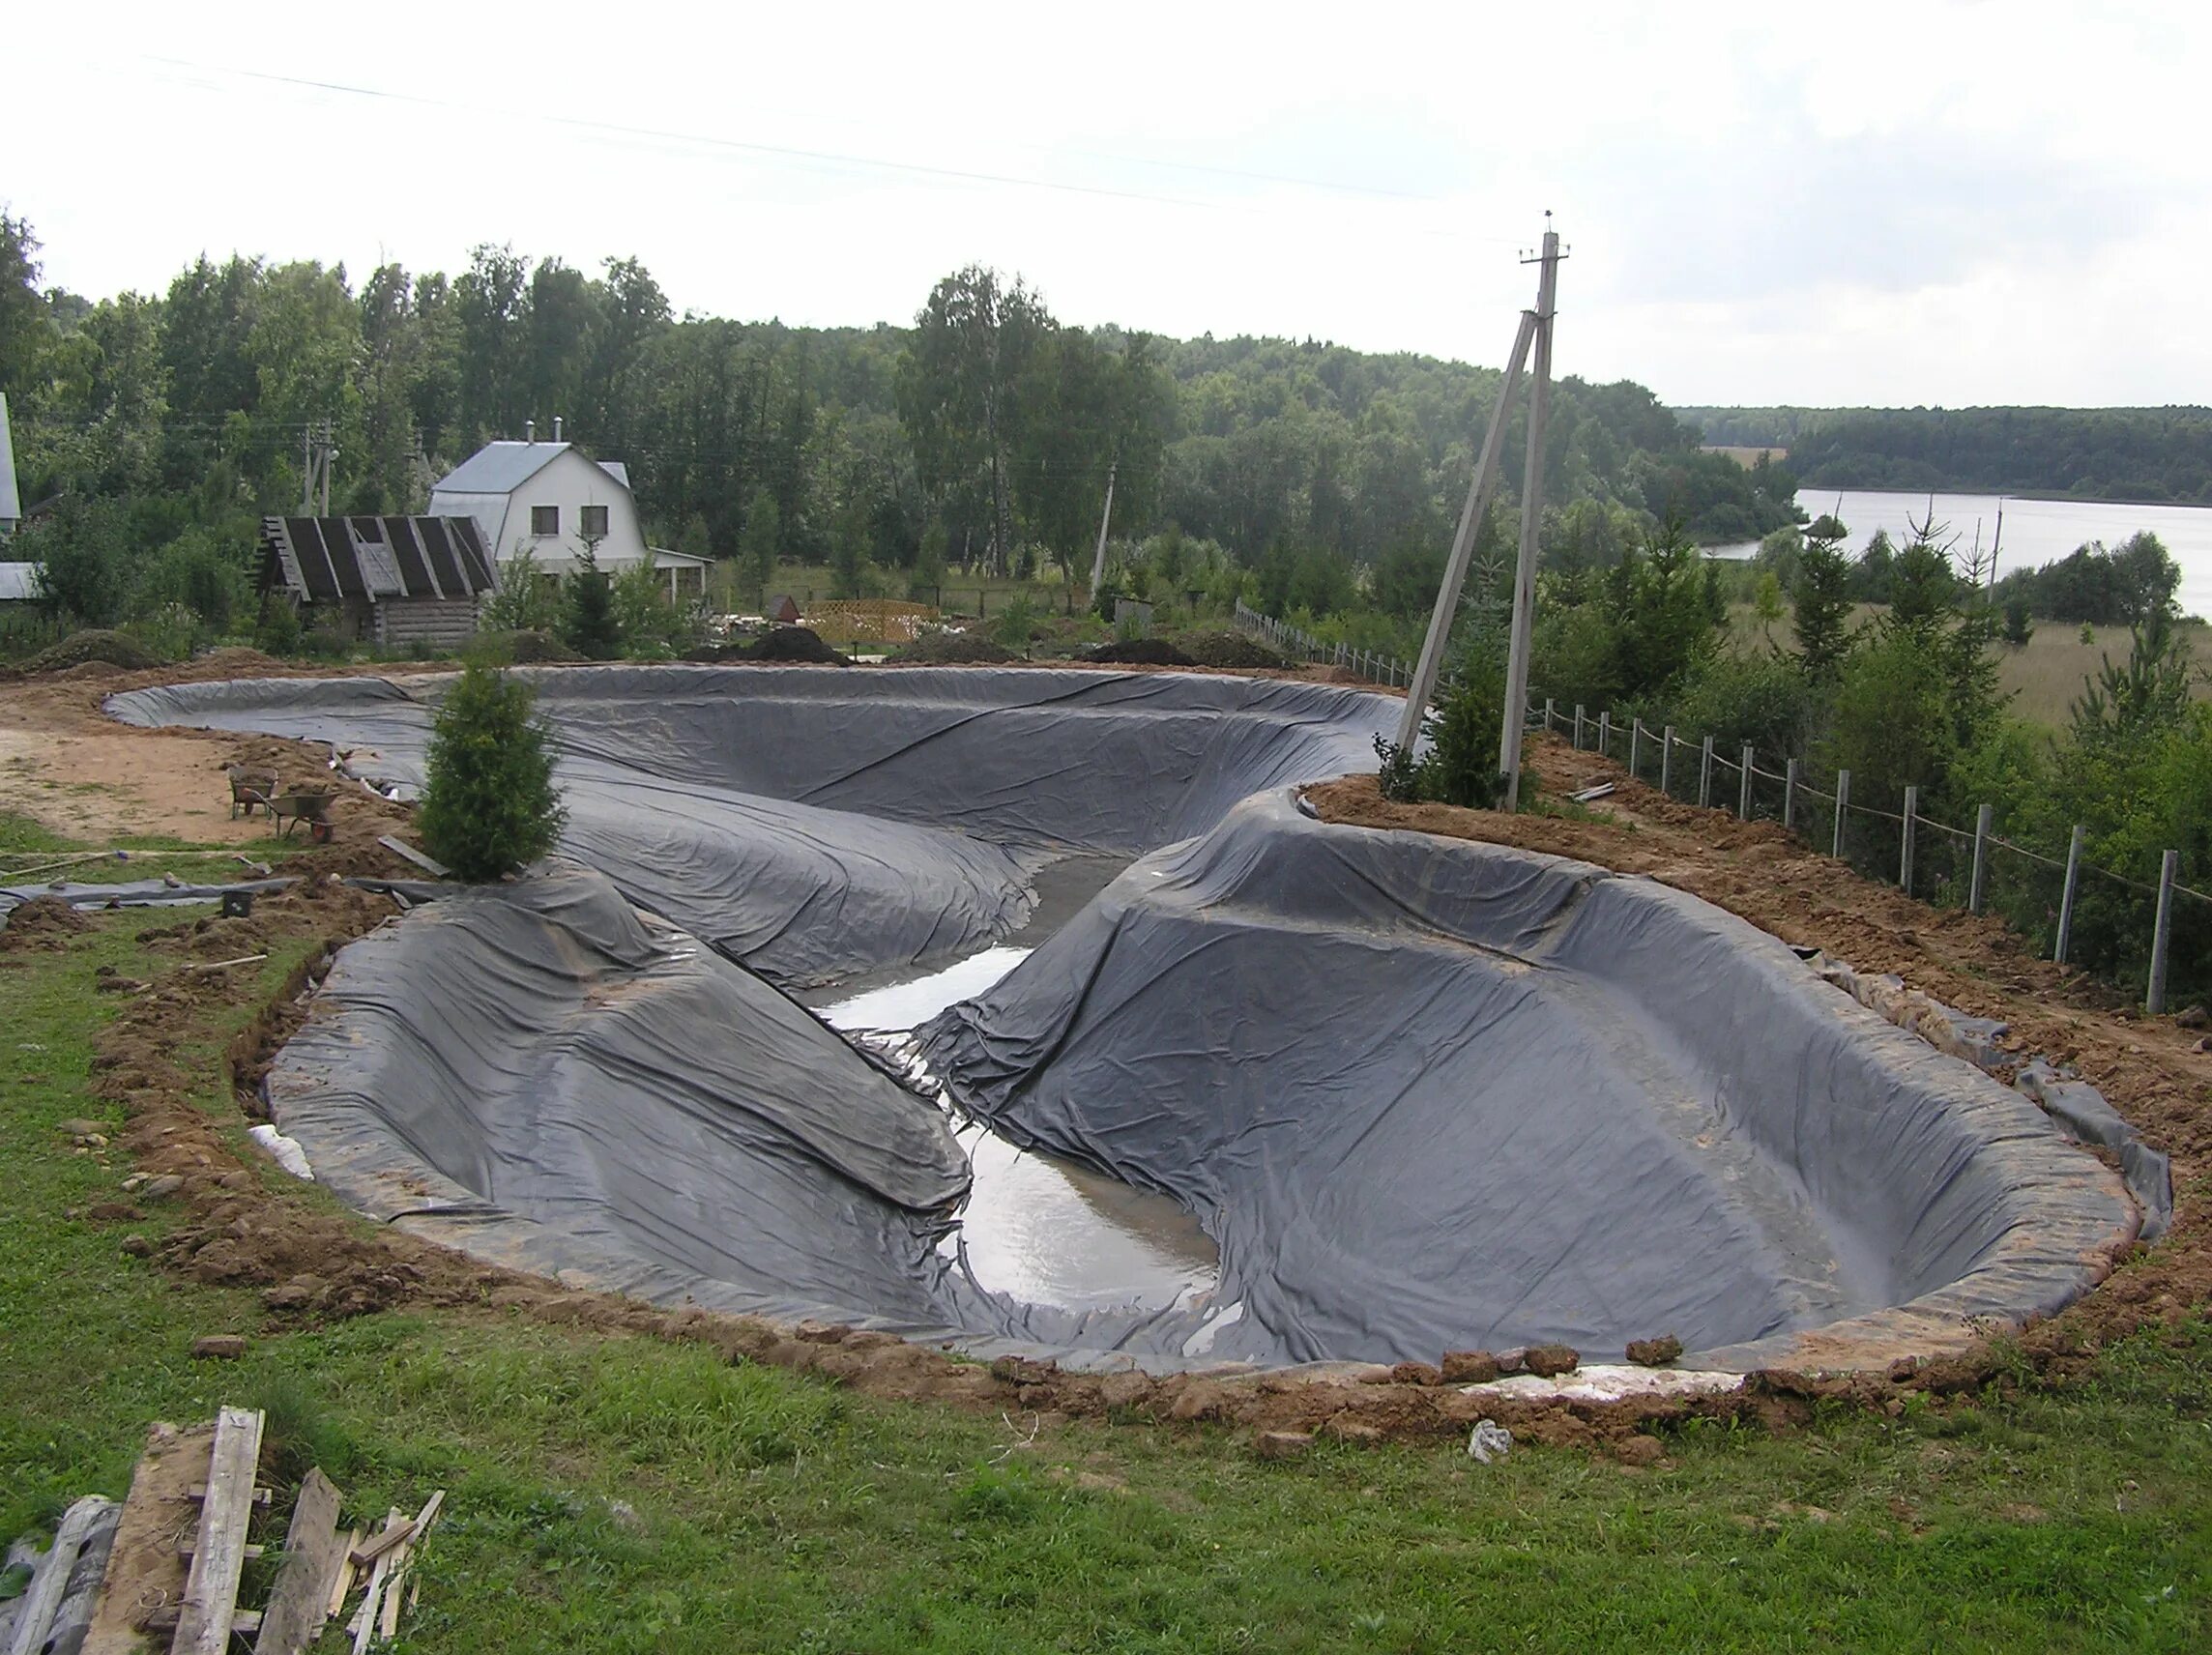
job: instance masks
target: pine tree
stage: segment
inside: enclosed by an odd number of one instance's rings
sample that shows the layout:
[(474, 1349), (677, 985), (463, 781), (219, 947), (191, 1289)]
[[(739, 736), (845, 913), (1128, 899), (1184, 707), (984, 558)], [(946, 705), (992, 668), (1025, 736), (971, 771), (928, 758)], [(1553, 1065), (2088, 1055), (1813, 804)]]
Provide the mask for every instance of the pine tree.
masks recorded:
[(1793, 584), (1793, 628), (1806, 672), (1814, 680), (1833, 679), (1851, 643), (1848, 621), (1851, 606), (1852, 565), (1839, 547), (1848, 531), (1834, 516), (1822, 516), (1808, 527)]
[(526, 682), (511, 679), (482, 660), (472, 661), (440, 705), (427, 756), (427, 774), (416, 820), (427, 850), (465, 882), (487, 882), (543, 856), (553, 848), (566, 818), (552, 781), (552, 760), (544, 728), (534, 719), (535, 693)]
[(597, 568), (596, 560), (588, 551), (581, 561), (582, 566), (568, 579), (567, 610), (562, 624), (563, 642), (589, 660), (609, 660), (620, 654), (623, 642), (621, 625), (613, 605), (610, 578)]

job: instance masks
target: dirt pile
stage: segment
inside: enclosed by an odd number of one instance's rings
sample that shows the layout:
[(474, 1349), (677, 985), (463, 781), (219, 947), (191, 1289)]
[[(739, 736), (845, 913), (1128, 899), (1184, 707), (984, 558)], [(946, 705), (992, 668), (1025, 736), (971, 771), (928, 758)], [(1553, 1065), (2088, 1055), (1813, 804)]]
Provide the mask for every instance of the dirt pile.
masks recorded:
[(110, 630), (92, 629), (76, 632), (31, 657), (22, 668), (29, 675), (59, 673), (90, 662), (102, 662), (117, 668), (131, 670), (150, 669), (163, 664), (161, 658), (124, 634)]
[(1200, 664), (1167, 639), (1116, 640), (1087, 653), (1079, 658), (1095, 663), (1108, 664), (1188, 667)]
[(583, 658), (549, 631), (523, 629), (501, 633), (486, 634), (483, 641), (487, 647), (516, 664), (545, 664), (577, 662)]
[(91, 928), (92, 921), (59, 897), (44, 896), (21, 903), (0, 915), (0, 952), (36, 949), (52, 951), (67, 946), (67, 939)]
[(1237, 632), (1210, 632), (1188, 635), (1179, 640), (1180, 649), (1196, 664), (1218, 669), (1282, 670), (1290, 664), (1285, 656), (1256, 640)]
[(852, 664), (846, 656), (829, 646), (815, 631), (802, 626), (777, 626), (743, 651), (742, 658), (754, 661), (846, 666)]
[(939, 631), (924, 633), (890, 656), (892, 664), (1006, 664), (1018, 657), (986, 636), (962, 632)]

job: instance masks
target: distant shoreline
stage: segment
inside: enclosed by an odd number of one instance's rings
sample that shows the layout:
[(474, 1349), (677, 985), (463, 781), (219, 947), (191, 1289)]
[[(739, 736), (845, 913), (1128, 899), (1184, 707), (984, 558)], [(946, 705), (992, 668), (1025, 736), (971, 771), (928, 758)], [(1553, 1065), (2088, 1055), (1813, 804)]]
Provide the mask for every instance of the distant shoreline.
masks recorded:
[(1798, 494), (1889, 494), (1905, 496), (1924, 496), (1930, 493), (1992, 497), (1995, 499), (2122, 507), (2156, 507), (2165, 508), (2212, 510), (2212, 503), (2198, 500), (2125, 498), (2086, 495), (2061, 490), (1999, 489), (1960, 485), (1945, 485), (1935, 487), (1863, 484), (1838, 485), (1800, 482)]

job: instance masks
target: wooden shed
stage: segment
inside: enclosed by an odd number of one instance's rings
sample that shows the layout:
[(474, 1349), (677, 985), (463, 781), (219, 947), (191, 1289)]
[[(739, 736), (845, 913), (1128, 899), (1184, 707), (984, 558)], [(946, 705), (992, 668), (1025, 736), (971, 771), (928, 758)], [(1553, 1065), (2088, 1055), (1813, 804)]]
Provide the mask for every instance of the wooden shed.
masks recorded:
[(354, 516), (346, 517), (272, 517), (264, 520), (262, 589), (285, 592), (301, 606), (304, 621), (349, 637), (395, 647), (419, 643), (444, 648), (458, 647), (475, 632), (480, 599), (495, 589), (495, 578), (477, 523), (468, 516)]

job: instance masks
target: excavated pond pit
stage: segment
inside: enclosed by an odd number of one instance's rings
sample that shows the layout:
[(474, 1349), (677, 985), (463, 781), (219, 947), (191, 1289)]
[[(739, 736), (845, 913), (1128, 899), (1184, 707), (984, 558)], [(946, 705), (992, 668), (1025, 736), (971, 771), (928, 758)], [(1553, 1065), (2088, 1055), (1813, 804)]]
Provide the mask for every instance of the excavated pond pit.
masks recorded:
[[(1231, 678), (988, 669), (868, 672), (667, 667), (538, 672), (570, 818), (560, 864), (516, 885), (452, 895), (348, 948), (269, 1080), (276, 1119), (356, 1207), (522, 1267), (673, 1302), (835, 1320), (1084, 1364), (1434, 1359), (1443, 1350), (1563, 1341), (1595, 1358), (1671, 1332), (1705, 1366), (1863, 1365), (2060, 1306), (2098, 1281), (2139, 1223), (2119, 1181), (2017, 1093), (1880, 1020), (1743, 921), (1652, 882), (1503, 847), (1320, 824), (1299, 811), (1295, 785), (1366, 767), (1398, 704), (1354, 688)], [(195, 684), (115, 697), (117, 716), (328, 740), (351, 771), (399, 795), (418, 785), (440, 678)], [(833, 1021), (914, 1031), (894, 1051), (849, 1044), (789, 996), (819, 984)], [(917, 1061), (956, 1104), (960, 1124), (906, 1082)]]

